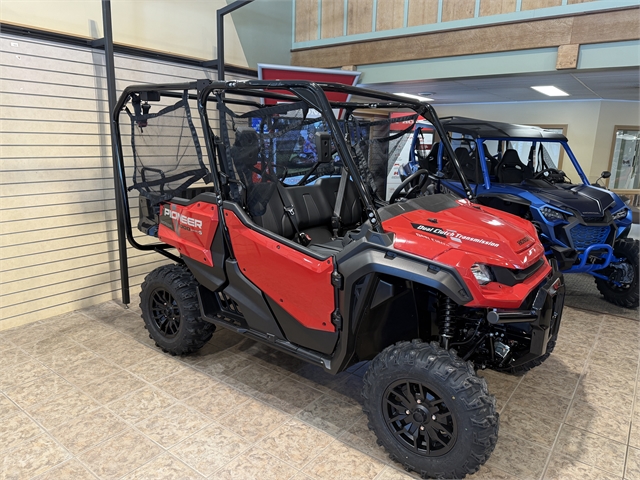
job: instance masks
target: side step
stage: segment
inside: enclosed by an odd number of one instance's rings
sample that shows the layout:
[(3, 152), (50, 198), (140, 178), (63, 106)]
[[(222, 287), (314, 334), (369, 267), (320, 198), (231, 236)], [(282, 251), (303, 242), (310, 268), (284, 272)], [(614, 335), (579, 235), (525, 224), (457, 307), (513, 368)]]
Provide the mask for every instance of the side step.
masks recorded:
[(218, 313), (207, 312), (205, 308), (199, 286), (198, 291), (198, 300), (202, 319), (206, 321), (230, 330), (261, 342), (279, 350), (316, 365), (320, 365), (330, 372), (331, 370), (331, 359), (324, 357), (316, 352), (293, 344), (286, 340), (278, 338), (271, 334), (268, 334), (243, 326), (247, 324), (240, 318), (242, 314), (232, 314), (231, 318), (227, 318), (227, 314), (218, 309)]

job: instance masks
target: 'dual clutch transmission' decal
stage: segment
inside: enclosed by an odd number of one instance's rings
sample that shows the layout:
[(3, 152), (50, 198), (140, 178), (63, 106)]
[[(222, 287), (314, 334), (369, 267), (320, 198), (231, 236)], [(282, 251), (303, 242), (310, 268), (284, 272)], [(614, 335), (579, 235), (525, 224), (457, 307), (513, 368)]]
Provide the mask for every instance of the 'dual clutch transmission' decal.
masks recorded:
[(426, 233), (444, 238), (448, 238), (455, 241), (467, 241), (489, 246), (496, 248), (500, 246), (498, 243), (489, 240), (473, 237), (456, 232), (442, 229), (442, 228), (427, 225), (412, 223), (413, 228)]

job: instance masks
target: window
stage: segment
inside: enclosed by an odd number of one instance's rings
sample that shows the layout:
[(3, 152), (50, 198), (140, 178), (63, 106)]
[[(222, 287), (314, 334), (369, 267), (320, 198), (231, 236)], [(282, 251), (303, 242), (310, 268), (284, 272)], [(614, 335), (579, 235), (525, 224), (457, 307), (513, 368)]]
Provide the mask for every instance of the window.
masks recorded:
[(614, 141), (612, 155), (609, 169), (611, 172), (611, 176), (609, 180), (609, 188), (616, 190), (635, 190), (640, 189), (640, 177), (638, 174), (638, 162), (640, 155), (640, 128), (636, 127), (616, 126), (614, 130)]

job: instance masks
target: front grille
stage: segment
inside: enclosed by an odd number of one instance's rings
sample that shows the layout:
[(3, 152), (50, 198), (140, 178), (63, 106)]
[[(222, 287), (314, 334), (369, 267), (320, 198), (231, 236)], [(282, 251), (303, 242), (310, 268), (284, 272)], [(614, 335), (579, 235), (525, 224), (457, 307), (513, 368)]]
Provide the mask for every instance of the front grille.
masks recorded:
[(577, 224), (570, 230), (575, 250), (583, 250), (592, 245), (597, 244), (605, 244), (610, 232), (610, 226), (588, 226), (580, 224)]

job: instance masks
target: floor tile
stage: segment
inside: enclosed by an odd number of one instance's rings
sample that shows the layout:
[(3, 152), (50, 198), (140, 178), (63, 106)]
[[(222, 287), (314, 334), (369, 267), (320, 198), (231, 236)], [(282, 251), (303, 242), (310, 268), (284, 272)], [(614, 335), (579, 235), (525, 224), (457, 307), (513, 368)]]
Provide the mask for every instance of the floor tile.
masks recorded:
[[(549, 393), (545, 391), (530, 387), (526, 385), (520, 384), (510, 398), (508, 405), (516, 405), (521, 408), (526, 408), (543, 412), (545, 415), (558, 421), (562, 421), (566, 414), (570, 404), (570, 399)], [(544, 399), (543, 403), (540, 399)]]
[(608, 439), (565, 424), (562, 428), (554, 450), (554, 454), (559, 454), (568, 456), (582, 463), (601, 469), (618, 476), (622, 476), (626, 449), (625, 445), (614, 442)]
[(297, 473), (296, 469), (279, 460), (266, 452), (257, 448), (252, 449), (243, 453), (215, 473), (212, 478), (219, 480), (281, 480), (288, 479)]
[(640, 450), (632, 447), (628, 447), (626, 466), (624, 476), (625, 480), (640, 480)]
[[(580, 378), (580, 374), (569, 370), (563, 366), (558, 366), (558, 362), (552, 362), (546, 366), (548, 361), (553, 359), (553, 355), (542, 365), (532, 370), (526, 374), (522, 380), (522, 385), (548, 391), (550, 393), (567, 398), (571, 398), (574, 392)], [(554, 363), (553, 367), (551, 363)]]
[(352, 374), (346, 377), (341, 381), (335, 384), (329, 392), (326, 393), (348, 401), (353, 401), (359, 404), (363, 403), (362, 395), (362, 391), (364, 384), (362, 378)]
[(501, 432), (495, 449), (487, 463), (488, 467), (494, 467), (502, 471), (508, 472), (523, 480), (538, 479), (542, 473), (547, 458), (550, 452), (550, 450), (510, 434)]
[(495, 467), (489, 466), (485, 464), (481, 466), (479, 470), (471, 476), (467, 477), (471, 480), (517, 480), (517, 477)]
[(70, 383), (56, 373), (49, 371), (50, 372), (28, 383), (10, 388), (6, 390), (6, 395), (23, 409), (36, 404), (45, 402), (49, 398), (66, 394), (76, 390)]
[(385, 463), (389, 461), (388, 453), (383, 448), (377, 444), (377, 438), (373, 431), (369, 430), (367, 415), (362, 415), (352, 426), (339, 437), (339, 441), (357, 449), (364, 453)]
[[(375, 478), (375, 480), (411, 480), (417, 478), (406, 472), (396, 469), (391, 466), (387, 465)], [(469, 477), (473, 480), (477, 480), (473, 477)]]
[(28, 360), (28, 361), (6, 368), (0, 369), (0, 390), (5, 391), (10, 388), (28, 383), (44, 375), (51, 373), (52, 371), (36, 360)]
[(155, 386), (161, 389), (167, 393), (180, 400), (190, 397), (205, 389), (218, 384), (217, 381), (206, 375), (190, 368), (188, 368), (178, 373), (159, 380), (155, 382)]
[(127, 368), (128, 371), (148, 382), (152, 383), (177, 373), (186, 368), (182, 363), (177, 360), (161, 354), (157, 354), (139, 363), (133, 365)]
[(97, 355), (88, 349), (78, 344), (76, 344), (68, 348), (57, 350), (56, 352), (38, 357), (38, 360), (46, 366), (54, 370), (73, 368), (85, 362), (98, 359)]
[(225, 350), (210, 356), (194, 366), (197, 370), (218, 379), (224, 379), (237, 373), (250, 366), (255, 366), (254, 362), (244, 356), (233, 353), (229, 351)]
[(297, 468), (301, 468), (322, 451), (328, 444), (334, 440), (331, 436), (297, 420), (293, 419), (288, 421), (273, 432), (264, 440), (260, 444), (261, 448), (285, 462)]
[(203, 480), (206, 478), (201, 475), (170, 454), (164, 453), (125, 477), (123, 480)]
[(104, 480), (120, 478), (146, 463), (161, 453), (162, 449), (140, 434), (128, 428), (123, 432), (95, 446), (79, 455), (78, 458), (92, 470), (99, 478)]
[(324, 393), (315, 389), (309, 385), (298, 382), (291, 377), (288, 377), (280, 382), (267, 388), (264, 392), (257, 393), (255, 397), (290, 414), (295, 415)]
[(631, 414), (623, 412), (619, 410), (611, 410), (598, 403), (585, 402), (577, 398), (572, 405), (566, 420), (567, 424), (610, 439), (620, 443), (626, 443), (629, 434)]
[(98, 478), (85, 468), (80, 462), (75, 459), (71, 459), (49, 470), (45, 473), (34, 478), (33, 480), (95, 480)]
[[(630, 432), (629, 441), (629, 445), (633, 447), (640, 448), (640, 414), (636, 411), (632, 417), (632, 422)], [(637, 407), (638, 400), (636, 397), (636, 409)]]
[(36, 420), (42, 424), (45, 428), (50, 429), (96, 409), (99, 405), (93, 400), (78, 390), (74, 390), (59, 396), (53, 397), (42, 403), (26, 408), (27, 412)]
[(31, 358), (25, 351), (17, 347), (5, 349), (0, 348), (0, 365), (3, 365), (3, 368), (8, 367), (29, 361)]
[(383, 469), (385, 465), (381, 462), (370, 457), (340, 442), (334, 442), (308, 465), (303, 468), (303, 472), (311, 474), (311, 476), (322, 480), (350, 480), (356, 478), (363, 480), (374, 479)]
[(99, 478), (88, 470), (76, 459), (71, 459), (38, 476), (33, 478), (33, 480), (95, 480)]
[(171, 406), (175, 403), (175, 399), (157, 388), (152, 386), (147, 385), (107, 405), (109, 409), (126, 421), (132, 423), (136, 423), (155, 415)]
[(12, 416), (19, 412), (20, 410), (9, 398), (2, 394), (0, 394), (0, 421), (8, 416)]
[(126, 429), (127, 425), (104, 407), (102, 407), (87, 414), (77, 417), (50, 430), (50, 432), (56, 440), (73, 454), (76, 455), (85, 450), (109, 438)]
[(540, 407), (534, 409), (529, 406), (523, 406), (509, 402), (500, 415), (500, 437), (505, 432), (528, 440), (529, 441), (548, 448), (552, 447), (561, 426), (561, 421), (546, 414), (546, 412)]
[(286, 376), (276, 370), (270, 369), (257, 365), (253, 365), (250, 367), (242, 370), (226, 378), (225, 382), (243, 392), (249, 395), (256, 395), (264, 392), (284, 380)]
[(498, 413), (502, 410), (511, 396), (513, 394), (521, 380), (521, 378), (489, 370), (479, 370), (477, 374), (486, 380), (489, 393), (496, 397), (497, 407)]
[(257, 441), (270, 433), (290, 418), (290, 416), (256, 400), (250, 399), (239, 406), (232, 406), (227, 415), (223, 415), (216, 418), (217, 423), (218, 423), (244, 438), (253, 442)]
[(215, 420), (224, 415), (228, 414), (234, 409), (240, 408), (250, 397), (239, 391), (223, 383), (219, 383), (209, 388), (201, 391), (191, 397), (184, 399), (183, 403), (195, 409), (201, 413)]
[(252, 444), (239, 436), (220, 426), (214, 424), (198, 432), (172, 448), (171, 452), (188, 465), (199, 472), (208, 476), (231, 461), (236, 455), (240, 454)]
[(121, 305), (120, 305), (112, 301), (109, 301), (96, 306), (88, 308), (83, 310), (83, 314), (97, 320), (104, 321), (108, 321), (113, 318), (126, 312), (128, 310)]
[[(39, 322), (35, 322), (35, 323), (3, 331), (3, 338), (10, 341), (11, 343), (24, 349), (33, 344), (53, 337), (52, 332), (52, 328)], [(26, 353), (33, 354), (30, 350)]]
[(176, 404), (171, 407), (156, 414), (135, 425), (138, 430), (163, 447), (168, 448), (172, 446), (210, 424), (212, 420), (182, 404)]
[(70, 458), (70, 455), (50, 437), (46, 433), (26, 442), (15, 448), (6, 451), (0, 454), (0, 461), (1, 471), (3, 478), (12, 479), (18, 479), (29, 478), (43, 473)]
[(24, 413), (20, 412), (5, 418), (0, 422), (0, 452), (16, 447), (28, 440), (44, 433), (44, 430), (40, 427)]
[(127, 372), (121, 372), (105, 377), (82, 386), (82, 390), (99, 402), (105, 404), (111, 402), (128, 394), (147, 385), (146, 383)]
[(76, 386), (83, 386), (87, 384), (107, 377), (114, 374), (124, 371), (114, 364), (102, 358), (95, 358), (83, 363), (69, 367), (61, 367), (56, 369), (57, 373)]
[(297, 371), (306, 364), (306, 362), (288, 354), (275, 349), (263, 344), (248, 339), (233, 346), (234, 351), (250, 359), (253, 363), (270, 369), (274, 369), (283, 373), (291, 373)]
[(48, 336), (34, 343), (26, 345), (22, 345), (21, 348), (28, 354), (32, 356), (37, 357), (45, 355), (49, 355), (58, 351), (78, 345), (72, 339), (59, 335)]
[(554, 452), (552, 455), (543, 478), (545, 480), (615, 480), (621, 478), (610, 473), (580, 462), (574, 458)]
[(326, 394), (320, 397), (296, 415), (297, 418), (326, 432), (331, 435), (336, 436), (355, 423), (362, 414), (362, 407), (351, 400), (340, 399)]
[(346, 373), (335, 375), (328, 374), (322, 367), (314, 365), (308, 364), (292, 374), (290, 377), (302, 383), (311, 385), (314, 389), (326, 392), (330, 391), (334, 385), (342, 381), (344, 377), (350, 375)]

